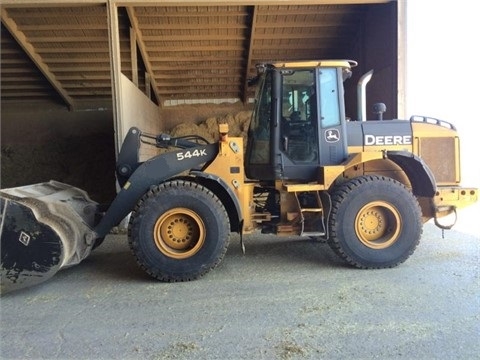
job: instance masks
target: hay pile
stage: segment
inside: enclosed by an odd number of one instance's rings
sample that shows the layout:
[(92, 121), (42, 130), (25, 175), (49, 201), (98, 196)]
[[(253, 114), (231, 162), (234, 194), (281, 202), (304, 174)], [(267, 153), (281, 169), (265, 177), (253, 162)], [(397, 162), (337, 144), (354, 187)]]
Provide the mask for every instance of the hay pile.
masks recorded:
[(244, 142), (246, 145), (247, 134), (252, 112), (250, 111), (241, 111), (234, 115), (230, 114), (223, 116), (215, 117), (211, 117), (200, 123), (198, 125), (193, 123), (183, 123), (176, 126), (170, 132), (171, 137), (177, 137), (189, 135), (197, 135), (204, 138), (211, 143), (218, 141), (219, 136), (218, 125), (225, 123), (229, 125), (229, 136), (240, 137), (240, 136), (244, 138)]

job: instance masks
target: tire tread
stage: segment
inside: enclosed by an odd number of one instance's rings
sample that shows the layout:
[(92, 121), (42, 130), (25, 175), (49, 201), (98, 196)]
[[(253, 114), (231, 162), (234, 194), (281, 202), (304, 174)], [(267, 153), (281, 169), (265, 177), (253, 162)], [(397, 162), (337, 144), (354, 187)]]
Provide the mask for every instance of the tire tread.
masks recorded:
[[(402, 263), (412, 255), (419, 243), (420, 236), (416, 239), (414, 244), (409, 251), (396, 261), (386, 265), (379, 265), (372, 263), (367, 263), (356, 260), (345, 252), (337, 233), (335, 225), (337, 222), (342, 221), (338, 212), (340, 205), (344, 202), (349, 200), (350, 193), (357, 188), (365, 184), (377, 182), (386, 182), (395, 186), (399, 186), (408, 192), (411, 198), (409, 201), (415, 204), (416, 212), (414, 218), (415, 226), (422, 228), (421, 217), (421, 210), (417, 200), (408, 188), (403, 184), (387, 176), (371, 175), (366, 175), (357, 177), (339, 185), (334, 191), (332, 195), (332, 208), (329, 222), (330, 230), (330, 235), (328, 241), (330, 248), (341, 258), (348, 264), (360, 269), (371, 269), (392, 268), (397, 266)], [(422, 231), (420, 229), (420, 235)]]
[(211, 270), (218, 266), (222, 260), (227, 250), (229, 243), (229, 233), (226, 235), (227, 239), (225, 240), (219, 253), (214, 262), (202, 267), (193, 273), (178, 275), (167, 274), (148, 265), (144, 254), (135, 250), (139, 246), (140, 239), (136, 238), (134, 234), (133, 228), (138, 221), (146, 215), (144, 204), (162, 192), (168, 189), (180, 189), (184, 188), (202, 192), (206, 196), (211, 200), (214, 207), (222, 214), (221, 219), (223, 229), (230, 229), (228, 215), (221, 201), (207, 188), (193, 181), (181, 180), (172, 180), (152, 187), (137, 203), (131, 215), (128, 228), (128, 240), (129, 246), (139, 267), (149, 275), (158, 280), (165, 282), (180, 282), (196, 280), (204, 275)]

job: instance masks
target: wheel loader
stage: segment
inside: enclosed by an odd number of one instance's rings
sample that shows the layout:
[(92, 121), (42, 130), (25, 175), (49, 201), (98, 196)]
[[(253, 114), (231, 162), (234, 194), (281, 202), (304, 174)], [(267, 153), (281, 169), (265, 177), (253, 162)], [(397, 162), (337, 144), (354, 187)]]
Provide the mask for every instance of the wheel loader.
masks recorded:
[[(460, 142), (455, 126), (445, 121), (416, 115), (408, 120), (384, 120), (385, 104), (375, 104), (376, 120), (366, 120), (365, 88), (373, 72), (361, 76), (358, 85), (358, 117), (355, 121), (345, 115), (344, 83), (351, 75), (356, 62), (348, 60), (313, 61), (265, 63), (257, 66), (258, 74), (252, 81), (257, 92), (246, 144), (242, 137), (229, 137), (227, 124), (219, 124), (219, 142), (211, 143), (196, 135), (174, 138), (166, 134), (147, 134), (136, 128), (129, 129), (118, 155), (116, 174), (120, 190), (112, 203), (105, 207), (91, 200), (84, 191), (55, 181), (1, 190), (1, 271), (2, 293), (46, 281), (60, 269), (81, 263), (114, 227), (128, 218), (128, 243), (139, 266), (155, 279), (169, 282), (195, 280), (217, 266), (225, 255), (231, 233), (247, 234), (256, 233), (306, 237), (325, 240), (337, 255), (353, 267), (364, 269), (390, 268), (404, 262), (414, 251), (420, 240), (423, 223), (432, 219), (441, 229), (450, 228), (454, 223), (458, 209), (478, 201), (478, 189), (460, 187)], [(168, 150), (144, 162), (139, 161), (140, 146), (152, 146)]]

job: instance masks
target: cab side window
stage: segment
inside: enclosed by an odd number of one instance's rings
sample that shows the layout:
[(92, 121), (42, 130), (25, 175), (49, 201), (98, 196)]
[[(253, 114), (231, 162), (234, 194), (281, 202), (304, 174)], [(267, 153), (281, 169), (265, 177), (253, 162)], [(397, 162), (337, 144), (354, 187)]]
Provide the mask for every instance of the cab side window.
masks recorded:
[(282, 120), (281, 133), (283, 144), (283, 149), (288, 158), (296, 162), (308, 163), (317, 160), (318, 139), (316, 123), (317, 123), (316, 109), (315, 81), (314, 71), (310, 70), (286, 70), (282, 72)]
[(326, 128), (339, 125), (340, 123), (340, 111), (338, 95), (337, 73), (335, 68), (324, 68), (319, 73), (320, 95), (321, 102), (320, 113), (321, 124), (322, 128)]

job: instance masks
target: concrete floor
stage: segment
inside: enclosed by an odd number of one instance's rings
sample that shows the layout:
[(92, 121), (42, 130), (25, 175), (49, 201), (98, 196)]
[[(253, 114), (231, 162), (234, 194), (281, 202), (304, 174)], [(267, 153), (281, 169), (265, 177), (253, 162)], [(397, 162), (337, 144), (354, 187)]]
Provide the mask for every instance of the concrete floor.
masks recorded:
[(443, 240), (440, 230), (429, 224), (425, 225), (423, 238), (415, 253), (403, 264), (393, 270), (357, 270), (344, 266), (326, 244), (298, 239), (276, 239), (264, 236), (246, 237), (246, 256), (241, 253), (238, 237), (234, 236), (222, 265), (195, 282), (169, 284), (152, 281), (137, 266), (128, 249), (126, 235), (109, 235), (102, 246), (80, 265), (60, 271), (49, 281), (34, 287), (7, 294), (1, 298), (1, 359), (317, 359), (480, 359), (480, 282), (479, 278), (480, 236), (478, 229), (478, 210), (470, 213), (477, 220), (470, 233), (459, 230), (447, 231)]

